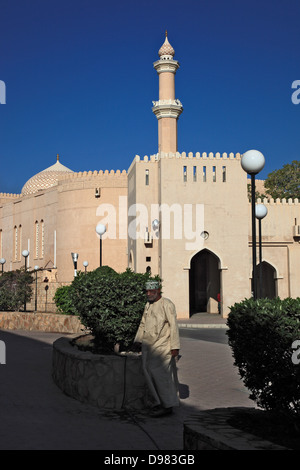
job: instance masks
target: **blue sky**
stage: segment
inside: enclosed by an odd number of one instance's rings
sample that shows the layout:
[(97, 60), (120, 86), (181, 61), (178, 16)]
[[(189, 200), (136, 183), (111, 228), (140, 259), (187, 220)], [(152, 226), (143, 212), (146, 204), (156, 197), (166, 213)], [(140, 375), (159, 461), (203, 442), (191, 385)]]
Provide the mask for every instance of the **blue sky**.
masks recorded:
[(157, 152), (157, 121), (152, 111), (152, 100), (158, 100), (158, 77), (153, 67), (166, 30), (180, 67), (176, 75), (176, 97), (182, 102), (184, 109), (178, 123), (178, 150), (188, 152), (244, 152), (250, 149), (260, 150), (266, 157), (266, 166), (257, 178), (264, 178), (272, 171), (300, 158), (300, 106), (292, 103), (292, 83), (300, 78), (300, 4), (299, 0), (90, 0), (0, 0), (0, 79), (6, 83), (6, 105), (0, 105), (0, 192), (19, 193), (27, 180), (36, 173), (55, 163), (57, 152), (63, 164), (75, 171), (115, 169), (128, 169), (135, 155), (150, 155)]

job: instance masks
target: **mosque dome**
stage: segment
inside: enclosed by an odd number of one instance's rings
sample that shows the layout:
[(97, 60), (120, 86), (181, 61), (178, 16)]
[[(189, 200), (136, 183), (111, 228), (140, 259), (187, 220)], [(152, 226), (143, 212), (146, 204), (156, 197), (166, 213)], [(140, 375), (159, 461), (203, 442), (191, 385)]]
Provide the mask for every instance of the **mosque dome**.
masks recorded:
[(166, 30), (165, 36), (165, 40), (164, 44), (160, 48), (158, 53), (160, 58), (162, 59), (166, 58), (171, 59), (174, 57), (175, 53), (175, 51), (169, 42), (167, 36), (167, 32)]
[(57, 159), (56, 163), (42, 171), (38, 173), (29, 179), (25, 184), (22, 189), (22, 195), (26, 195), (33, 194), (39, 191), (52, 187), (56, 185), (60, 176), (68, 173), (72, 173), (74, 172), (59, 162), (59, 155), (57, 155)]

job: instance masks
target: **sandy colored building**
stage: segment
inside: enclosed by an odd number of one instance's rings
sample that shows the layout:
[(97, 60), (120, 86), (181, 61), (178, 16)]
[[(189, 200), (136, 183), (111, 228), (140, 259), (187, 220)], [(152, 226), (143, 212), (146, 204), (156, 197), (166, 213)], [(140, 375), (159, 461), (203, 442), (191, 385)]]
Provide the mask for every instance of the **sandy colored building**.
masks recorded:
[[(218, 293), (221, 297), (221, 314), (226, 317), (231, 304), (251, 296), (252, 263), (251, 208), (247, 194), (247, 175), (241, 167), (241, 154), (178, 153), (178, 122), (184, 107), (175, 94), (175, 78), (179, 65), (167, 37), (159, 52), (159, 59), (153, 64), (159, 79), (158, 100), (153, 102), (152, 110), (158, 121), (158, 153), (143, 157), (136, 156), (128, 170), (83, 172), (75, 173), (58, 160), (52, 166), (38, 173), (25, 183), (20, 194), (0, 194), (0, 258), (5, 258), (4, 270), (14, 270), (24, 265), (23, 249), (28, 250), (27, 267), (31, 269), (38, 265), (38, 310), (55, 311), (52, 299), (57, 287), (71, 282), (75, 274), (71, 253), (79, 253), (77, 269), (84, 270), (83, 261), (88, 261), (88, 271), (99, 267), (100, 241), (95, 229), (99, 221), (107, 227), (102, 239), (102, 263), (122, 272), (128, 267), (138, 272), (150, 271), (163, 277), (163, 293), (176, 303), (178, 318), (186, 318), (196, 312), (205, 311), (218, 314)], [(262, 296), (300, 297), (300, 208), (298, 201), (263, 199), (269, 213), (262, 221), (262, 269), (263, 277)], [(264, 182), (258, 181), (257, 187), (260, 191)]]

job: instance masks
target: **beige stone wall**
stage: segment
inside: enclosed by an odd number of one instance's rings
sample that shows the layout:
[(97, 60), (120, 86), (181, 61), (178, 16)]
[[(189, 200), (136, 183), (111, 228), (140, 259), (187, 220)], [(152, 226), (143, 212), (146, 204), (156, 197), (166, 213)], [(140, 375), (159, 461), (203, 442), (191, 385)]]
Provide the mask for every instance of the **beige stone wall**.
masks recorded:
[[(265, 218), (261, 220), (262, 240), (262, 260), (270, 264), (275, 270), (275, 276), (277, 291), (278, 295), (282, 298), (290, 296), (295, 297), (300, 296), (300, 284), (299, 280), (300, 272), (299, 268), (300, 264), (300, 236), (294, 236), (296, 227), (300, 224), (300, 205), (297, 199), (295, 200), (275, 200), (271, 199), (258, 199), (257, 203), (263, 203), (267, 208), (268, 212)], [(258, 239), (259, 241), (259, 225), (257, 221), (257, 262), (259, 262)], [(249, 230), (248, 237), (251, 242), (251, 227), (249, 224)], [(249, 204), (248, 210), (249, 218), (251, 217), (251, 205)]]
[[(72, 282), (74, 272), (71, 252), (79, 252), (78, 270), (85, 270), (82, 264), (86, 259), (89, 263), (88, 269), (92, 270), (99, 266), (100, 260), (100, 240), (95, 230), (97, 223), (107, 219), (105, 208), (113, 209), (113, 217), (109, 218), (108, 227), (111, 231), (103, 236), (102, 250), (103, 258), (102, 262), (119, 271), (125, 270), (127, 266), (127, 176), (126, 171), (108, 172), (109, 171), (74, 173), (61, 178), (56, 186), (27, 196), (3, 197), (0, 209), (1, 255), (6, 259), (5, 270), (14, 270), (24, 267), (24, 259), (21, 254), (22, 250), (28, 249), (30, 253), (27, 262), (27, 268), (31, 270), (36, 266), (46, 269), (58, 268), (55, 272), (54, 283), (64, 284)], [(36, 223), (39, 223), (39, 249), (36, 248)], [(48, 296), (52, 299), (53, 290), (50, 282)], [(14, 232), (15, 226), (18, 233), (17, 240)]]
[[(101, 222), (107, 225), (107, 232), (102, 238), (102, 265), (108, 265), (119, 272), (125, 270), (127, 266), (127, 172), (101, 172), (94, 174), (74, 174), (59, 182), (58, 189), (57, 234), (57, 251), (58, 281), (63, 283), (70, 282), (74, 274), (74, 268), (70, 252), (75, 252), (79, 254), (77, 270), (85, 270), (82, 264), (86, 259), (89, 263), (88, 270), (96, 269), (100, 263), (100, 240), (95, 230), (97, 223)], [(100, 191), (100, 197), (95, 197), (96, 191)]]
[[(131, 166), (128, 172), (128, 207), (131, 214), (128, 218), (129, 228), (128, 246), (129, 260), (131, 255), (134, 262), (132, 268), (138, 272), (145, 272), (148, 266), (153, 274), (159, 274), (158, 239), (156, 234), (152, 228), (152, 221), (159, 216), (156, 211), (151, 211), (151, 207), (159, 204), (158, 180), (159, 176), (158, 171), (159, 164), (155, 156), (145, 157), (141, 163), (138, 155)], [(150, 243), (145, 243), (145, 236), (147, 230), (150, 237)], [(132, 238), (131, 233), (135, 231), (135, 226), (137, 232), (137, 236)], [(148, 175), (148, 180), (149, 184), (146, 184), (146, 175)], [(147, 262), (147, 258), (151, 258), (151, 260)]]
[[(36, 264), (40, 267), (54, 266), (54, 233), (56, 226), (57, 198), (57, 192), (55, 187), (47, 190), (39, 192), (31, 196), (20, 196), (7, 200), (2, 206), (1, 211), (2, 247), (2, 256), (6, 259), (5, 270), (12, 270), (19, 269), (24, 266), (24, 259), (21, 254), (24, 249), (29, 250), (30, 254), (27, 260), (27, 267), (32, 270)], [(39, 236), (38, 251), (36, 247), (36, 223), (39, 223)], [(17, 238), (13, 231), (17, 230)], [(42, 241), (42, 231), (44, 231), (43, 242)]]
[[(89, 261), (88, 271), (98, 267), (100, 242), (95, 230), (97, 223), (101, 222), (107, 224), (108, 232), (103, 238), (103, 263), (121, 272), (128, 266), (138, 272), (145, 272), (147, 268), (162, 277), (164, 295), (172, 299), (177, 307), (178, 317), (187, 318), (190, 313), (189, 278), (193, 257), (204, 249), (217, 257), (222, 301), (222, 314), (226, 316), (230, 305), (251, 295), (250, 289), (252, 265), (251, 234), (251, 206), (247, 198), (247, 176), (241, 168), (239, 154), (166, 154), (162, 153), (143, 158), (136, 157), (127, 172), (85, 172), (66, 175), (53, 187), (30, 196), (10, 195), (1, 195), (0, 220), (2, 256), (6, 258), (5, 270), (24, 267), (24, 258), (20, 256), (22, 249), (29, 248), (30, 253), (28, 266), (32, 269), (37, 265), (44, 270), (38, 272), (38, 310), (56, 312), (53, 297), (58, 286), (70, 283), (74, 275), (71, 252), (79, 252), (78, 270), (83, 270), (83, 260)], [(263, 200), (268, 209), (268, 216), (262, 221), (263, 233), (263, 260), (274, 268), (277, 293), (280, 297), (299, 296), (300, 237), (294, 236), (300, 220), (300, 206), (298, 201), (284, 201)], [(194, 234), (194, 240), (185, 239), (185, 207), (192, 207), (192, 224), (190, 229)], [(36, 250), (35, 222), (44, 223), (43, 249)], [(218, 312), (215, 294), (208, 298), (207, 310), (213, 313)], [(20, 228), (17, 250), (17, 259), (14, 258), (14, 227)], [(203, 223), (196, 224), (196, 209), (203, 206)], [(160, 231), (153, 231), (152, 226), (153, 219), (160, 219)], [(27, 305), (28, 310), (35, 310), (35, 283), (32, 303)], [(205, 240), (198, 235), (203, 231), (209, 232)], [(150, 238), (144, 242), (147, 230)], [(165, 233), (169, 223), (169, 235)]]
[[(193, 155), (182, 154), (161, 154), (140, 160), (136, 160), (134, 167), (136, 182), (136, 201), (146, 205), (148, 213), (151, 214), (151, 206), (158, 204), (161, 210), (160, 214), (161, 228), (158, 239), (153, 233), (153, 244), (147, 247), (143, 240), (135, 241), (135, 265), (138, 271), (144, 271), (146, 266), (144, 261), (147, 253), (151, 256), (152, 272), (160, 274), (163, 280), (164, 294), (175, 302), (179, 318), (189, 317), (189, 273), (191, 260), (196, 253), (203, 249), (207, 249), (219, 258), (224, 314), (228, 312), (227, 305), (250, 294), (248, 247), (248, 208), (246, 184), (246, 175), (241, 168), (239, 155)], [(185, 207), (190, 207), (192, 211), (192, 223), (191, 228), (195, 238), (188, 239), (184, 232), (188, 232)], [(198, 212), (204, 216), (204, 221), (196, 221), (196, 205), (203, 206), (203, 212)], [(149, 185), (145, 185), (144, 172), (149, 168)], [(207, 241), (200, 237), (200, 232), (206, 230), (209, 234)], [(217, 311), (216, 299), (211, 299), (212, 310)], [(203, 180), (204, 166), (206, 182)], [(149, 227), (152, 219), (148, 219)]]
[[(251, 295), (252, 259), (251, 236), (251, 206), (247, 197), (247, 176), (241, 167), (239, 154), (170, 154), (163, 153), (143, 158), (136, 158), (129, 172), (134, 171), (134, 177), (132, 181), (131, 204), (135, 201), (146, 206), (148, 214), (151, 214), (151, 206), (157, 204), (162, 208), (165, 204), (167, 211), (165, 215), (170, 223), (170, 236), (163, 236), (161, 231), (159, 239), (152, 232), (153, 242), (147, 245), (140, 239), (135, 241), (129, 240), (129, 244), (134, 250), (135, 270), (144, 272), (147, 265), (145, 261), (147, 255), (151, 257), (151, 266), (153, 274), (158, 273), (163, 279), (164, 294), (175, 302), (179, 318), (186, 318), (189, 314), (189, 275), (193, 256), (202, 250), (207, 250), (217, 256), (220, 275), (220, 290), (222, 301), (222, 315), (227, 316), (230, 305)], [(263, 221), (263, 259), (276, 269), (276, 291), (280, 297), (299, 296), (299, 268), (300, 254), (299, 237), (292, 237), (300, 219), (300, 206), (297, 201), (275, 201), (271, 200), (264, 200), (268, 209), (268, 215)], [(209, 235), (207, 239), (198, 239), (198, 246), (187, 248), (185, 237), (175, 233), (174, 218), (178, 207), (183, 209), (185, 204), (192, 206), (194, 211), (197, 204), (204, 205), (204, 223), (200, 230), (205, 230)], [(208, 298), (207, 310), (217, 313), (217, 303), (215, 298)], [(145, 170), (149, 170), (149, 185), (145, 184)], [(149, 228), (154, 217), (148, 217)], [(161, 230), (166, 226), (162, 219)], [(257, 248), (257, 263), (259, 253)]]
[[(188, 276), (192, 257), (202, 249), (206, 249), (215, 254), (219, 259), (219, 266), (221, 278), (221, 291), (223, 302), (223, 314), (228, 313), (227, 307), (235, 300), (246, 296), (249, 292), (249, 285), (244, 281), (247, 276), (247, 217), (245, 183), (246, 177), (240, 167), (239, 155), (221, 158), (221, 156), (187, 156), (183, 155), (179, 158), (163, 158), (161, 162), (161, 199), (164, 203), (171, 204), (178, 201), (180, 204), (203, 205), (203, 224), (198, 227), (194, 225), (195, 237), (192, 248), (188, 248), (187, 240), (163, 240), (161, 245), (162, 257), (162, 276), (165, 281), (166, 295), (173, 297), (176, 301), (178, 316), (183, 317), (187, 316), (189, 312), (189, 291)], [(199, 230), (209, 233), (207, 240), (199, 236)], [(223, 181), (223, 167), (226, 167), (226, 181)], [(184, 167), (186, 167), (186, 181), (184, 177)], [(177, 274), (175, 281), (172, 272)], [(194, 181), (194, 170), (197, 176)], [(204, 182), (204, 166), (206, 174)], [(174, 189), (176, 198), (174, 202)]]

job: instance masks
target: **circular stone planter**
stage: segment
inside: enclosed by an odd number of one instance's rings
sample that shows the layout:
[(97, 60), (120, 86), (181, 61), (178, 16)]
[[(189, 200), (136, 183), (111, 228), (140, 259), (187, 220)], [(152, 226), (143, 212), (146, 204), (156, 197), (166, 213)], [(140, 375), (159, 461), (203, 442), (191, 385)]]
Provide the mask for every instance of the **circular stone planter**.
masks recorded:
[(100, 408), (119, 409), (123, 408), (140, 409), (145, 407), (148, 392), (142, 368), (142, 361), (140, 355), (120, 355), (116, 354), (110, 355), (95, 354), (87, 351), (82, 351), (71, 344), (71, 340), (67, 338), (59, 338), (53, 344), (52, 367), (52, 377), (57, 386), (66, 394), (80, 401), (94, 405)]

